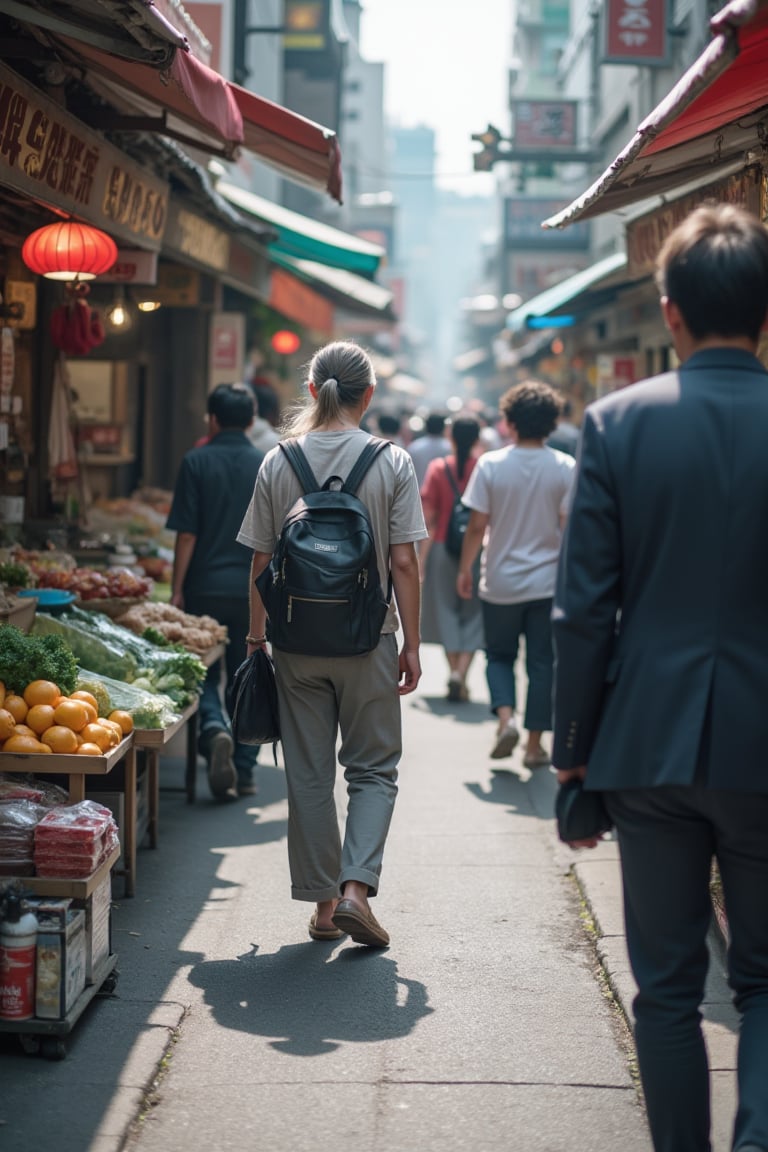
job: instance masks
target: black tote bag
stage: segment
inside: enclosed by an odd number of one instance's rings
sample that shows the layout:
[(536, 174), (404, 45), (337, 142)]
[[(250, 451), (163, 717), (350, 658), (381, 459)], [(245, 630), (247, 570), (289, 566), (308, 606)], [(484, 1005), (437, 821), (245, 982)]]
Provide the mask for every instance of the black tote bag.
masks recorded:
[(275, 744), (280, 738), (278, 704), (275, 673), (272, 658), (264, 648), (257, 648), (238, 668), (231, 684), (227, 690), (227, 706), (231, 718), (234, 741), (248, 745)]

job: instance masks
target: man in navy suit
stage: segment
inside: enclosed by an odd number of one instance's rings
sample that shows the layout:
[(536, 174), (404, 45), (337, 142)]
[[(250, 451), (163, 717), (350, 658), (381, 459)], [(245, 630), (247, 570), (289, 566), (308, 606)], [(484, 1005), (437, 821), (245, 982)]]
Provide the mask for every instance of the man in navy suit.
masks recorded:
[(711, 916), (709, 885), (712, 857), (719, 863), (731, 938), (728, 976), (742, 1020), (738, 1060), (739, 1102), (732, 1147), (739, 1152), (768, 1152), (768, 450), (768, 374), (755, 354), (768, 311), (768, 233), (756, 218), (731, 205), (699, 207), (670, 235), (658, 259), (662, 312), (682, 367), (608, 396), (586, 409), (576, 485), (561, 556), (553, 614), (556, 652), (554, 762), (560, 782), (579, 775), (588, 789), (601, 790), (618, 834), (622, 862), (628, 951), (639, 991), (634, 1004), (636, 1044), (655, 1152), (710, 1152), (709, 1071), (699, 1015), (708, 961), (706, 938)]

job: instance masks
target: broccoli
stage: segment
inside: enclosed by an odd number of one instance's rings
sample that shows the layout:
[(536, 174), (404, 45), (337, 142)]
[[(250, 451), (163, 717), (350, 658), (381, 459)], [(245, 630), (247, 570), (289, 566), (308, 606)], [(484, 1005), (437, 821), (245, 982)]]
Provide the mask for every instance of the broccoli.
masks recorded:
[(55, 683), (63, 694), (68, 695), (74, 690), (78, 675), (77, 664), (72, 650), (63, 638), (57, 635), (27, 635), (11, 625), (0, 626), (0, 678), (7, 690), (21, 695), (28, 684), (37, 679), (49, 680)]

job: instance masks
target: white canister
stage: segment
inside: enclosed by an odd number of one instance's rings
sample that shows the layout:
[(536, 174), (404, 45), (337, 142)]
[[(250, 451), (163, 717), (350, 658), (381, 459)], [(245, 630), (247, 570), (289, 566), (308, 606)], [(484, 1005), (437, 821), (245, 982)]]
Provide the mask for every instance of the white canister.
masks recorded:
[(0, 1019), (11, 1020), (24, 1020), (32, 1018), (35, 1012), (35, 964), (38, 922), (36, 916), (30, 911), (23, 911), (20, 897), (15, 892), (6, 897), (3, 918), (0, 922)]

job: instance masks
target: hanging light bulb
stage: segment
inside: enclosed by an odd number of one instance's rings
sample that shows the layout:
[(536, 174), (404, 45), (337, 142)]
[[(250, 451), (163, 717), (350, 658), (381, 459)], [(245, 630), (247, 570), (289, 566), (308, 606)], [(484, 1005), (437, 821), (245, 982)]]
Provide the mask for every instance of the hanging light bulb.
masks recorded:
[(132, 325), (132, 316), (127, 304), (123, 287), (119, 285), (116, 292), (115, 300), (111, 307), (106, 311), (106, 321), (110, 328), (118, 332), (124, 332)]
[(160, 301), (148, 299), (146, 300), (137, 301), (136, 304), (137, 308), (142, 312), (149, 313), (156, 311), (162, 306)]

